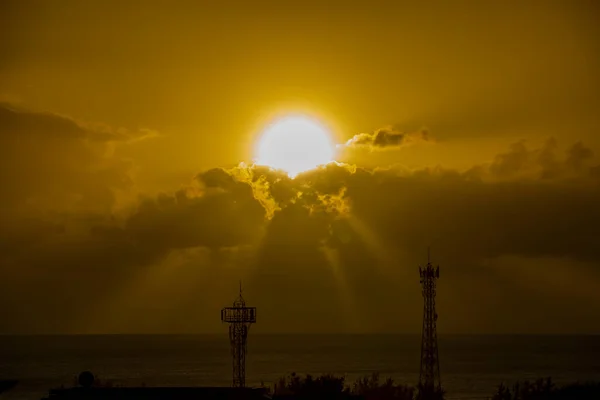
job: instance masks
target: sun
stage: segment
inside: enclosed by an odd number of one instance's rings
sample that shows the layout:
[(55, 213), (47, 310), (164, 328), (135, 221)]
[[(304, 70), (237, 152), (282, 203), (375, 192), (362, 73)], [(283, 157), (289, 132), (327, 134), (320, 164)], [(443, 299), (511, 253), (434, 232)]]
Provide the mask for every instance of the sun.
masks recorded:
[(334, 153), (334, 148), (329, 131), (317, 121), (305, 116), (288, 116), (275, 121), (265, 129), (257, 145), (255, 164), (267, 166), (285, 171), (291, 178), (302, 172), (333, 161)]

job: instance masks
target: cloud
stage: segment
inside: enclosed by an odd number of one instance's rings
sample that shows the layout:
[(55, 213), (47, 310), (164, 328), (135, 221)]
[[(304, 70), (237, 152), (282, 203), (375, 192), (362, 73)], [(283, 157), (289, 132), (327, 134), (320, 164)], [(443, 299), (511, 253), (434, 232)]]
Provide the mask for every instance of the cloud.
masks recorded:
[(475, 166), (469, 172), (470, 176), (489, 177), (487, 178), (512, 180), (519, 178), (546, 181), (554, 181), (568, 179), (592, 179), (594, 170), (593, 161), (594, 154), (592, 150), (581, 142), (577, 142), (567, 149), (565, 156), (561, 158), (558, 152), (557, 140), (551, 136), (540, 148), (529, 149), (525, 141), (520, 141), (511, 145), (509, 151), (498, 154), (489, 165)]
[[(295, 297), (301, 298), (305, 305), (325, 319), (325, 315), (343, 326), (339, 316), (334, 317), (332, 309), (342, 306), (332, 293), (338, 293), (334, 283), (342, 279), (353, 317), (362, 329), (409, 329), (411, 323), (418, 327), (418, 312), (402, 309), (404, 320), (390, 326), (380, 319), (370, 317), (372, 310), (389, 310), (388, 302), (394, 292), (398, 303), (411, 304), (419, 298), (418, 288), (413, 283), (411, 269), (423, 261), (426, 247), (433, 246), (435, 259), (441, 261), (444, 272), (444, 303), (453, 315), (446, 323), (458, 330), (468, 325), (476, 329), (489, 329), (469, 319), (468, 312), (479, 312), (479, 306), (467, 304), (476, 297), (492, 306), (492, 298), (512, 291), (520, 301), (529, 301), (533, 283), (525, 285), (507, 276), (503, 269), (511, 266), (506, 257), (518, 259), (519, 263), (535, 270), (537, 260), (563, 260), (560, 268), (578, 264), (577, 273), (587, 276), (600, 286), (600, 272), (593, 268), (600, 260), (598, 228), (600, 224), (600, 189), (593, 173), (595, 167), (572, 168), (572, 153), (581, 153), (588, 162), (587, 151), (574, 151), (572, 146), (563, 157), (555, 148), (556, 141), (550, 140), (542, 148), (531, 148), (523, 143), (516, 144), (489, 163), (463, 171), (441, 168), (398, 171), (394, 169), (371, 170), (334, 166), (309, 172), (298, 181), (285, 181), (287, 190), (301, 193), (306, 203), (292, 202), (292, 207), (275, 214), (272, 225), (267, 226), (267, 239), (263, 242), (254, 285), (269, 293), (270, 301), (297, 304)], [(498, 330), (529, 330), (526, 314), (513, 315), (513, 322), (502, 320), (511, 328), (497, 326)], [(266, 301), (261, 303), (277, 319), (300, 329), (286, 313)], [(330, 208), (325, 193), (335, 193), (343, 206)], [(561, 297), (576, 292), (576, 288), (561, 289)], [(322, 302), (306, 299), (304, 293), (311, 293)], [(565, 270), (552, 269), (548, 274), (565, 274)], [(586, 300), (600, 304), (600, 298), (592, 296)], [(312, 207), (326, 211), (311, 214)], [(333, 251), (335, 263), (327, 258)], [(503, 310), (501, 306), (494, 305), (494, 310)], [(491, 317), (486, 323), (497, 324)], [(486, 287), (487, 294), (477, 288)]]
[[(256, 198), (249, 183), (238, 181), (223, 169), (216, 168), (197, 175), (191, 186), (172, 195), (165, 194), (143, 200), (132, 215), (126, 221), (126, 232), (138, 241), (138, 245), (144, 248), (149, 248), (169, 250), (202, 246), (211, 249), (217, 249), (255, 243), (260, 236), (260, 229), (265, 222), (266, 211)], [(194, 184), (200, 182), (199, 190)]]
[[(204, 282), (217, 281), (205, 291), (209, 294), (223, 282), (230, 281), (212, 268), (245, 259), (245, 247), (254, 246), (261, 237), (265, 220), (265, 209), (254, 197), (249, 184), (228, 179), (228, 174), (217, 168), (198, 175), (194, 181), (175, 192), (142, 197), (123, 219), (113, 214), (71, 212), (55, 221), (47, 215), (35, 215), (28, 220), (16, 218), (11, 226), (5, 226), (1, 236), (0, 279), (11, 288), (0, 293), (0, 303), (14, 305), (9, 309), (0, 310), (0, 320), (10, 322), (0, 327), (0, 331), (21, 332), (125, 332), (145, 326), (162, 329), (152, 321), (164, 321), (169, 318), (169, 308), (163, 309), (162, 319), (150, 317), (152, 313), (145, 307), (159, 307), (177, 297), (184, 283), (175, 281), (174, 287), (161, 289), (167, 298), (161, 300), (157, 297), (139, 297), (149, 289), (146, 285), (162, 286), (167, 280), (156, 277), (166, 272), (156, 267), (165, 263), (168, 269), (178, 268), (171, 273), (181, 277), (182, 270), (172, 259), (179, 259), (186, 253), (194, 257), (185, 261), (196, 272), (186, 279), (196, 283), (194, 290), (206, 284), (197, 281), (199, 275)], [(146, 311), (139, 315), (140, 307)], [(30, 293), (23, 299), (23, 293)], [(172, 326), (182, 326), (176, 322)]]
[[(600, 198), (600, 191), (590, 149), (578, 142), (568, 149), (562, 158), (556, 150), (556, 141), (550, 138), (542, 148), (529, 149), (524, 142), (515, 143), (508, 152), (500, 153), (491, 163), (460, 171), (442, 168), (407, 170), (384, 169), (372, 170), (335, 164), (300, 175), (295, 180), (266, 181), (280, 193), (283, 189), (273, 183), (285, 184), (286, 197), (278, 202), (281, 207), (291, 203), (309, 209), (327, 210), (330, 221), (348, 214), (361, 218), (381, 234), (381, 239), (386, 241), (390, 238), (412, 241), (421, 236), (423, 241), (420, 245), (426, 248), (427, 242), (444, 238), (448, 242), (439, 246), (450, 249), (470, 249), (463, 257), (493, 257), (503, 254), (515, 254), (535, 256), (566, 256), (590, 261), (598, 256), (597, 249), (588, 245), (596, 240), (595, 231), (600, 224), (600, 213), (594, 205)], [(575, 228), (581, 225), (576, 232), (571, 232), (569, 227)]]
[[(219, 290), (242, 277), (251, 294), (252, 303), (261, 309), (261, 329), (273, 332), (282, 326), (291, 331), (417, 331), (421, 309), (410, 306), (420, 297), (415, 267), (424, 260), (425, 248), (432, 246), (434, 258), (442, 264), (444, 281), (439, 292), (446, 328), (457, 331), (485, 330), (497, 322), (492, 318), (471, 319), (468, 313), (480, 313), (486, 303), (499, 311), (513, 307), (513, 300), (501, 299), (509, 291), (514, 301), (526, 301), (536, 283), (510, 279), (510, 263), (524, 265), (523, 277), (535, 276), (538, 260), (554, 265), (547, 275), (553, 286), (571, 265), (593, 287), (600, 284), (600, 272), (594, 266), (600, 262), (600, 209), (599, 167), (590, 148), (577, 142), (561, 155), (553, 138), (537, 149), (519, 141), (489, 162), (463, 171), (441, 167), (420, 169), (370, 169), (335, 162), (292, 178), (281, 172), (264, 167), (241, 165), (231, 169), (215, 168), (201, 172), (178, 190), (140, 198), (127, 215), (119, 216), (97, 210), (93, 213), (69, 213), (69, 218), (55, 219), (33, 214), (28, 220), (16, 219), (3, 233), (1, 278), (14, 290), (3, 291), (1, 301), (14, 302), (19, 292), (44, 293), (52, 286), (52, 301), (31, 298), (3, 317), (15, 322), (9, 330), (44, 331), (62, 330), (56, 320), (73, 331), (151, 327), (151, 331), (170, 326), (193, 331), (211, 330), (214, 310), (232, 300)], [(511, 311), (513, 322), (502, 320), (514, 329), (527, 329), (528, 315)], [(100, 308), (94, 313), (66, 301), (75, 296), (87, 296), (88, 302)], [(173, 313), (181, 316), (202, 309), (197, 322), (182, 325), (173, 320)], [(33, 310), (68, 316), (31, 322), (26, 316)], [(396, 302), (402, 311), (402, 319), (379, 318), (373, 309), (386, 314), (396, 309)], [(592, 293), (567, 303), (576, 309), (581, 301), (600, 303), (598, 296)], [(165, 294), (163, 300), (148, 293), (149, 282)], [(560, 289), (561, 297), (577, 292), (575, 287)], [(71, 282), (88, 282), (85, 287)], [(565, 316), (572, 312), (563, 306)]]
[(382, 149), (403, 147), (418, 142), (428, 142), (432, 141), (427, 130), (422, 130), (417, 132), (407, 133), (401, 132), (393, 128), (381, 128), (372, 133), (361, 133), (356, 135), (345, 143), (344, 147), (366, 147), (372, 149), (382, 150)]
[(71, 210), (75, 207), (87, 210), (102, 208), (106, 212), (116, 203), (115, 192), (129, 190), (133, 184), (133, 174), (135, 167), (132, 161), (114, 154), (116, 147), (128, 145), (156, 134), (146, 129), (135, 133), (124, 129), (114, 129), (97, 124), (93, 126), (76, 121), (70, 118), (54, 114), (19, 110), (3, 103), (0, 107), (0, 181), (3, 187), (3, 195), (0, 203), (5, 211), (13, 213), (18, 209), (52, 209), (61, 208)]
[(102, 123), (93, 123), (77, 121), (69, 117), (47, 112), (35, 112), (23, 109), (4, 103), (0, 103), (0, 133), (4, 139), (11, 136), (28, 137), (34, 137), (50, 139), (84, 139), (96, 142), (133, 142), (151, 137), (158, 136), (157, 132), (146, 128), (136, 131), (132, 131), (122, 128), (114, 128)]

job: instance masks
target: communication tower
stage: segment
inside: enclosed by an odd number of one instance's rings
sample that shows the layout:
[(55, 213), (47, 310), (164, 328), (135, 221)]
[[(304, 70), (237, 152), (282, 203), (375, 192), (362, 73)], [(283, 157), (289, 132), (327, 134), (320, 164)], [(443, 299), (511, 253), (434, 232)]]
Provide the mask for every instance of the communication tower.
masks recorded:
[(419, 385), (420, 389), (424, 395), (432, 395), (435, 393), (441, 393), (441, 387), (438, 351), (436, 322), (438, 317), (435, 306), (436, 288), (436, 282), (439, 277), (439, 265), (435, 269), (430, 261), (429, 248), (427, 265), (423, 268), (419, 267), (420, 281), (422, 288), (422, 295), (424, 300), (421, 349), (421, 359)]
[(231, 345), (231, 350), (233, 361), (233, 387), (245, 387), (245, 361), (247, 350), (246, 346), (248, 333), (251, 324), (256, 322), (256, 307), (246, 307), (245, 302), (242, 296), (242, 287), (240, 281), (240, 287), (239, 296), (234, 302), (232, 307), (226, 307), (221, 310), (221, 318), (222, 322), (229, 323), (229, 337)]

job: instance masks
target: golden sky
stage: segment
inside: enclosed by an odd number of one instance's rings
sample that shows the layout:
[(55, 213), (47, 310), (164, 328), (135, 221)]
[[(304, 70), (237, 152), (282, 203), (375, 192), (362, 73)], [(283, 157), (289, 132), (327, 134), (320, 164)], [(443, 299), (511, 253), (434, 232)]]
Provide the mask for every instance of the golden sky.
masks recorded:
[[(215, 3), (192, 1), (48, 1), (10, 0), (0, 3), (0, 289), (0, 333), (55, 333), (222, 332), (218, 310), (235, 299), (238, 279), (243, 279), (248, 303), (259, 308), (256, 332), (419, 332), (422, 311), (417, 266), (425, 261), (427, 245), (442, 268), (438, 298), (441, 333), (600, 332), (600, 279), (600, 42), (599, 9), (595, 1), (472, 1), (406, 2), (238, 1)], [(307, 115), (327, 127), (335, 144), (353, 143), (337, 149), (335, 163), (294, 177), (253, 164), (260, 136), (274, 119), (288, 115)]]

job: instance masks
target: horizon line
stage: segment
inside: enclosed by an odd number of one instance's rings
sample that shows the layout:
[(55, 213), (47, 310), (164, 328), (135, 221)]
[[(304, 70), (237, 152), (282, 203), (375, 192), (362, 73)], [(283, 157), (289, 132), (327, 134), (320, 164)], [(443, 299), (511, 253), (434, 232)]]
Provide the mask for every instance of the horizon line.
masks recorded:
[[(142, 332), (140, 333), (0, 333), (0, 337), (23, 336), (227, 336), (229, 332), (212, 332), (180, 333), (146, 333)], [(383, 332), (376, 333), (346, 332), (325, 332), (321, 333), (317, 332), (256, 332), (251, 336), (421, 336), (421, 333)], [(438, 333), (438, 336), (600, 336), (600, 332), (596, 333), (591, 333), (587, 332), (581, 333), (553, 333), (549, 332), (545, 333), (488, 333)]]

